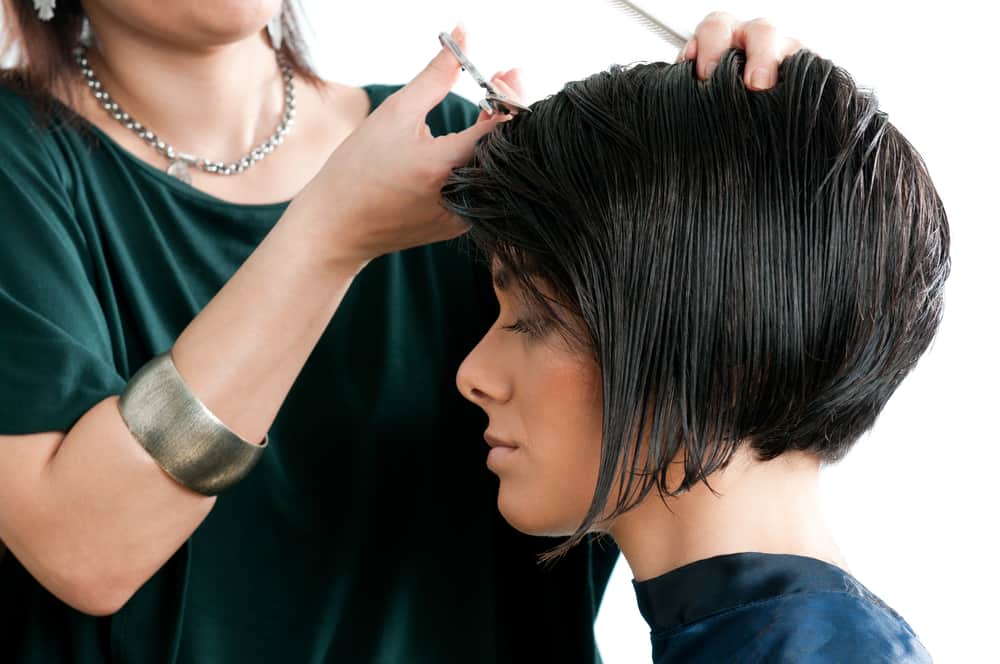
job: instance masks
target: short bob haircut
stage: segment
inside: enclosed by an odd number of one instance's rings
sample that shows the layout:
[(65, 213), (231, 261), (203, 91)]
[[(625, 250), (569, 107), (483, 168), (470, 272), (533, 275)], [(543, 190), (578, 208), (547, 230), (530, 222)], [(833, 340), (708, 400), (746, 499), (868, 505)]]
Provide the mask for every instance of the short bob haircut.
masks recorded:
[[(749, 445), (763, 461), (793, 450), (809, 451), (827, 462), (837, 461), (872, 424), (893, 392), (931, 342), (941, 317), (943, 285), (949, 272), (949, 223), (920, 155), (880, 111), (874, 95), (858, 88), (846, 71), (806, 50), (782, 63), (773, 89), (752, 92), (743, 85), (744, 53), (730, 49), (708, 81), (697, 80), (693, 63), (618, 66), (570, 84), (482, 138), (467, 166), (455, 170), (443, 191), (446, 206), (471, 224), (471, 237), (489, 263), (496, 261), (557, 328), (595, 358), (602, 371), (603, 439), (599, 475), (592, 503), (581, 527), (557, 552), (567, 550), (598, 523), (616, 485), (618, 492), (612, 516), (628, 510), (655, 488), (663, 496), (677, 495), (726, 466), (738, 446)], [(668, 487), (668, 465), (683, 462), (683, 478)]]
[[(65, 110), (64, 106), (52, 102), (58, 95), (71, 100), (74, 96), (72, 82), (80, 74), (74, 55), (74, 50), (80, 41), (86, 15), (79, 0), (58, 0), (53, 19), (41, 22), (31, 0), (2, 0), (0, 20), (0, 63), (11, 68), (2, 71), (0, 83), (15, 87), (34, 101), (37, 108), (44, 113), (59, 113)], [(304, 40), (302, 13), (297, 0), (282, 0), (282, 18), (285, 35), (281, 51), (297, 74), (308, 83), (318, 84), (321, 80), (312, 67)]]

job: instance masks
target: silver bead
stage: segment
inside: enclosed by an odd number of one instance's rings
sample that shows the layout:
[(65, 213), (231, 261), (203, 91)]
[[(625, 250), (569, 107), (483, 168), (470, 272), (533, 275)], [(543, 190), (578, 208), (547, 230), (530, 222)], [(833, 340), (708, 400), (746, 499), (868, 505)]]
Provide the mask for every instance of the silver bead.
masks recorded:
[(113, 118), (171, 160), (171, 166), (168, 173), (184, 179), (179, 173), (187, 173), (186, 168), (177, 168), (177, 174), (170, 171), (176, 166), (190, 166), (199, 168), (206, 172), (227, 175), (245, 172), (281, 144), (285, 136), (294, 122), (296, 111), (296, 102), (294, 88), (294, 73), (285, 58), (278, 53), (277, 59), (284, 82), (284, 93), (282, 118), (272, 136), (241, 159), (230, 163), (219, 162), (180, 153), (183, 163), (178, 161), (178, 153), (170, 146), (120, 108), (113, 100), (97, 78), (82, 47), (73, 51), (85, 79), (94, 96), (103, 107)]

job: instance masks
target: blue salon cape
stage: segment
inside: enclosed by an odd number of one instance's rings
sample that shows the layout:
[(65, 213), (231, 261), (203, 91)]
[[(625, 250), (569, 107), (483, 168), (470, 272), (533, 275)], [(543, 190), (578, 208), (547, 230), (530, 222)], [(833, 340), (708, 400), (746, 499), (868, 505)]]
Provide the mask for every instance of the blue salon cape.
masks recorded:
[(909, 625), (899, 615), (844, 570), (816, 559), (793, 555), (738, 553), (698, 561), (644, 582), (633, 582), (641, 613), (651, 627), (653, 664), (797, 663), (925, 664), (932, 660)]

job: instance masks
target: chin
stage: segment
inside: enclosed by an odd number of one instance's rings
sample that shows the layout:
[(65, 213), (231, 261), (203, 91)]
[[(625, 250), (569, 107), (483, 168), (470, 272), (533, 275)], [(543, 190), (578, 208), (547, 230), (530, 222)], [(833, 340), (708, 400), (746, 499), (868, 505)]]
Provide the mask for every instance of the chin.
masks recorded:
[(496, 505), (504, 519), (514, 528), (522, 533), (535, 536), (558, 537), (571, 535), (582, 520), (583, 514), (573, 516), (562, 512), (546, 499), (527, 495), (505, 488), (502, 481)]
[(177, 1), (174, 8), (176, 14), (171, 21), (172, 24), (188, 26), (185, 29), (188, 35), (199, 35), (199, 41), (210, 42), (216, 44), (232, 43), (246, 38), (263, 29), (265, 25), (278, 11), (281, 5), (280, 0), (202, 0), (188, 0), (182, 4)]

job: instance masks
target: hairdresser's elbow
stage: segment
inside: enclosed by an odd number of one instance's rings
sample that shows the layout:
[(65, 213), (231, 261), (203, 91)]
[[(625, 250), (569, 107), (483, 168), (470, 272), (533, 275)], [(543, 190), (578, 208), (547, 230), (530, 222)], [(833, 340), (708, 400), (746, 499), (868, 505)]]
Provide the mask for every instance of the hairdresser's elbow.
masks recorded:
[(142, 581), (128, 579), (108, 569), (96, 568), (88, 569), (82, 566), (78, 566), (73, 569), (49, 575), (49, 583), (45, 584), (52, 593), (66, 604), (80, 612), (91, 616), (100, 617), (109, 616), (119, 611), (131, 598), (142, 584)]

